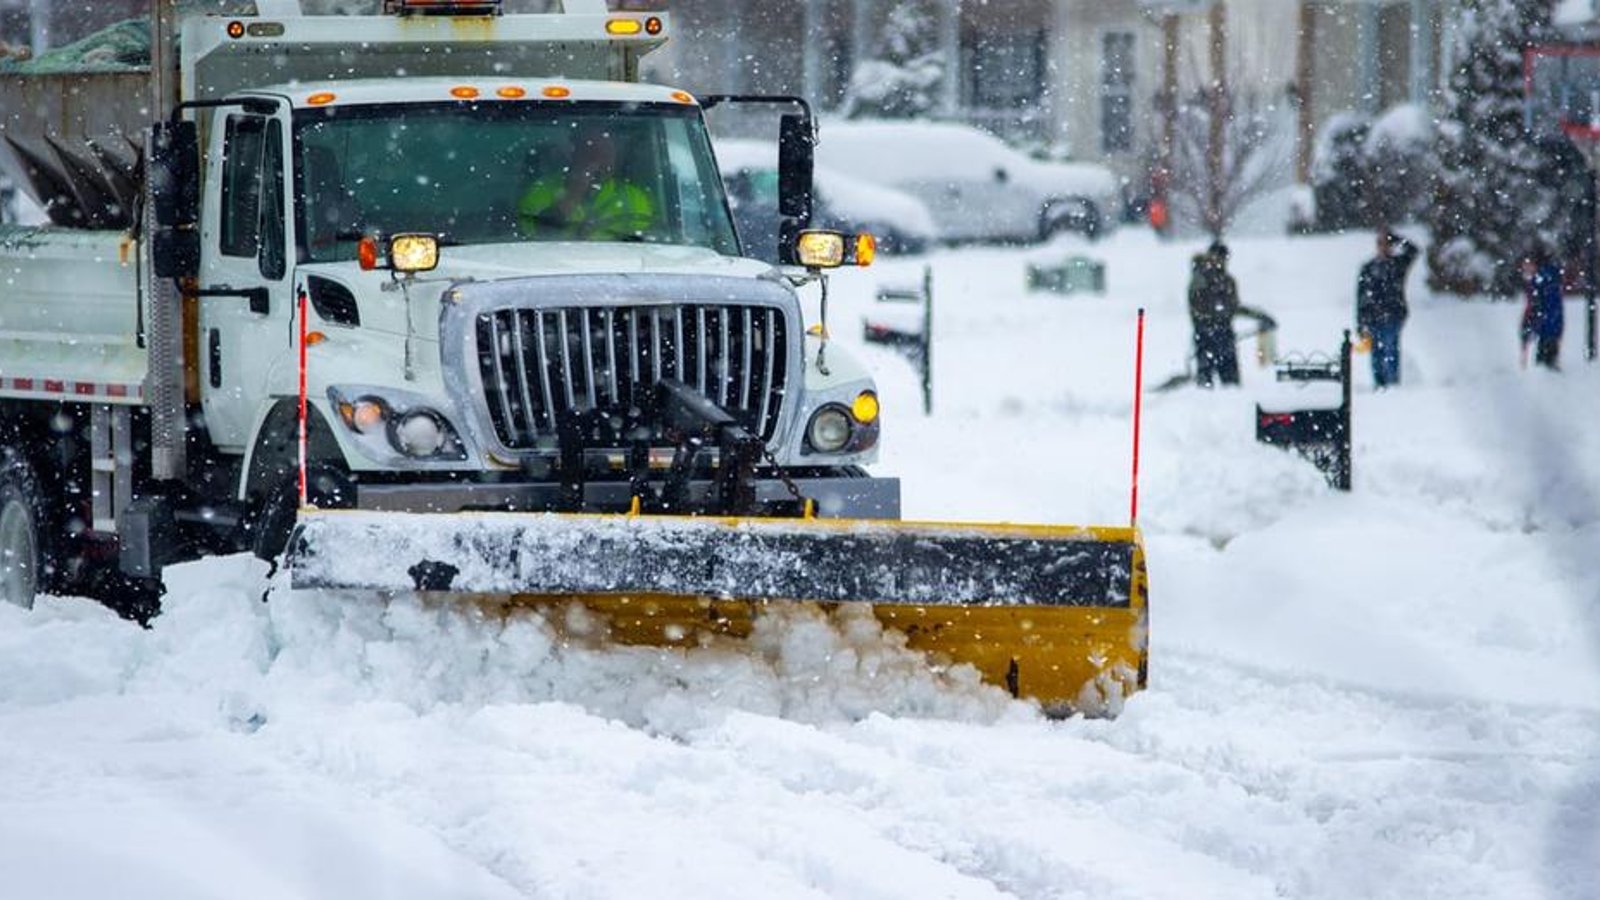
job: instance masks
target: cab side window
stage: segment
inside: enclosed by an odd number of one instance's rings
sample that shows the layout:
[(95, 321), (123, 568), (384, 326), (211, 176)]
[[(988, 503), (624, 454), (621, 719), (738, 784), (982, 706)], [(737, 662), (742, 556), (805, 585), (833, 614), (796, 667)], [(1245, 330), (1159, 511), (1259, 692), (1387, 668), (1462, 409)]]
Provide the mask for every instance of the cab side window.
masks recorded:
[(286, 245), (283, 176), (284, 155), (281, 129), (271, 122), (268, 127), (262, 170), (264, 174), (260, 202), (260, 236), (259, 267), (262, 277), (273, 280), (282, 279), (286, 269)]
[(262, 166), (267, 121), (259, 117), (231, 116), (227, 119), (223, 149), (224, 158), (220, 239), (220, 252), (227, 256), (256, 257), (260, 249)]

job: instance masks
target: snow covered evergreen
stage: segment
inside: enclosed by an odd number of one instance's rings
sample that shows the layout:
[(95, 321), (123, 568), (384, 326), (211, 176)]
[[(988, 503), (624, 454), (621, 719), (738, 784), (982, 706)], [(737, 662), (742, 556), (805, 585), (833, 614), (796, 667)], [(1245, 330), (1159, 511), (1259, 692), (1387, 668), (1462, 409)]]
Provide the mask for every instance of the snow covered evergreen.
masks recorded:
[(938, 5), (928, 0), (907, 0), (890, 10), (883, 26), (882, 45), (877, 56), (863, 60), (855, 67), (840, 112), (851, 118), (912, 118), (926, 115), (937, 109), (939, 88), (948, 62), (940, 49), (938, 39)]
[(1535, 239), (1552, 249), (1561, 242), (1563, 227), (1551, 171), (1557, 164), (1557, 147), (1535, 139), (1524, 123), (1524, 49), (1553, 38), (1549, 0), (1463, 0), (1453, 57), (1457, 62), (1448, 79), (1438, 141), (1440, 168), (1439, 193), (1428, 220), (1435, 241), (1429, 255), (1430, 282), (1436, 289), (1464, 294), (1489, 292), (1507, 294), (1517, 291), (1518, 260)]

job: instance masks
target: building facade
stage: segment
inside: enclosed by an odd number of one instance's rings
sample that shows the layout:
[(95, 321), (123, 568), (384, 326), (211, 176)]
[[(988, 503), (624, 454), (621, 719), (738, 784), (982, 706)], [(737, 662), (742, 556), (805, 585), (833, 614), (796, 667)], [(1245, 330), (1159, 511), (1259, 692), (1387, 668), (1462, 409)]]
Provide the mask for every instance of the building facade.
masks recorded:
[[(1072, 158), (1104, 162), (1130, 178), (1149, 164), (1168, 94), (1191, 94), (1210, 78), (1213, 8), (1223, 6), (1226, 75), (1236, 91), (1250, 93), (1266, 106), (1283, 106), (1298, 131), (1297, 169), (1303, 178), (1315, 129), (1343, 110), (1374, 114), (1402, 102), (1432, 103), (1441, 82), (1449, 0), (1056, 0), (920, 0), (930, 14), (926, 26), (948, 61), (935, 112), (939, 117), (980, 125), (1018, 144)], [(879, 54), (886, 15), (900, 0), (698, 0), (673, 3), (631, 0), (674, 12), (678, 36), (655, 62), (657, 76), (712, 91), (798, 93), (825, 111), (837, 108), (857, 62)]]

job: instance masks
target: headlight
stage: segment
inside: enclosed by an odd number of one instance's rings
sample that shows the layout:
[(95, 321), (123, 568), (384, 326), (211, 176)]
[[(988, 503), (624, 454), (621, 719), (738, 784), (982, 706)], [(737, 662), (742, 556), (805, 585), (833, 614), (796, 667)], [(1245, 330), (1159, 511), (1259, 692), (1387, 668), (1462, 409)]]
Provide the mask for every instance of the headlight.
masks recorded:
[(467, 456), (466, 448), (446, 416), (430, 405), (429, 399), (421, 395), (368, 386), (348, 386), (343, 388), (329, 387), (328, 397), (339, 418), (354, 436), (364, 455), (378, 462), (404, 467), (409, 462), (444, 462), (464, 460)]
[(843, 264), (845, 253), (844, 237), (838, 232), (815, 230), (800, 231), (797, 241), (797, 249), (796, 256), (800, 264), (808, 268), (835, 268)]
[(395, 234), (389, 241), (389, 259), (391, 267), (396, 271), (406, 274), (432, 270), (437, 266), (439, 257), (438, 237), (430, 234), (416, 233)]
[(445, 427), (437, 415), (430, 410), (418, 410), (409, 412), (395, 420), (390, 438), (395, 447), (407, 456), (422, 458), (434, 456), (444, 447), (446, 440)]
[(852, 427), (849, 415), (844, 409), (837, 406), (830, 405), (822, 408), (813, 414), (807, 429), (807, 438), (812, 449), (825, 453), (839, 452), (850, 441)]

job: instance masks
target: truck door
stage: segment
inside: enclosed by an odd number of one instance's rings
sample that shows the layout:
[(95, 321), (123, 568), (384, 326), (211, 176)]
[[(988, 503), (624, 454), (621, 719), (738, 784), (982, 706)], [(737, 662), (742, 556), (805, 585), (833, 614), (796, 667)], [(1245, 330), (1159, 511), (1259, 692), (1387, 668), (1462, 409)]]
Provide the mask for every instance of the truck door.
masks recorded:
[(280, 117), (258, 115), (224, 108), (213, 131), (205, 197), (218, 199), (204, 204), (206, 220), (202, 240), (199, 347), (203, 407), (211, 439), (222, 449), (242, 450), (249, 437), (249, 429), (270, 393), (269, 377), (280, 362), (292, 359), (290, 283), (288, 276), (287, 174), (285, 170), (286, 122)]

